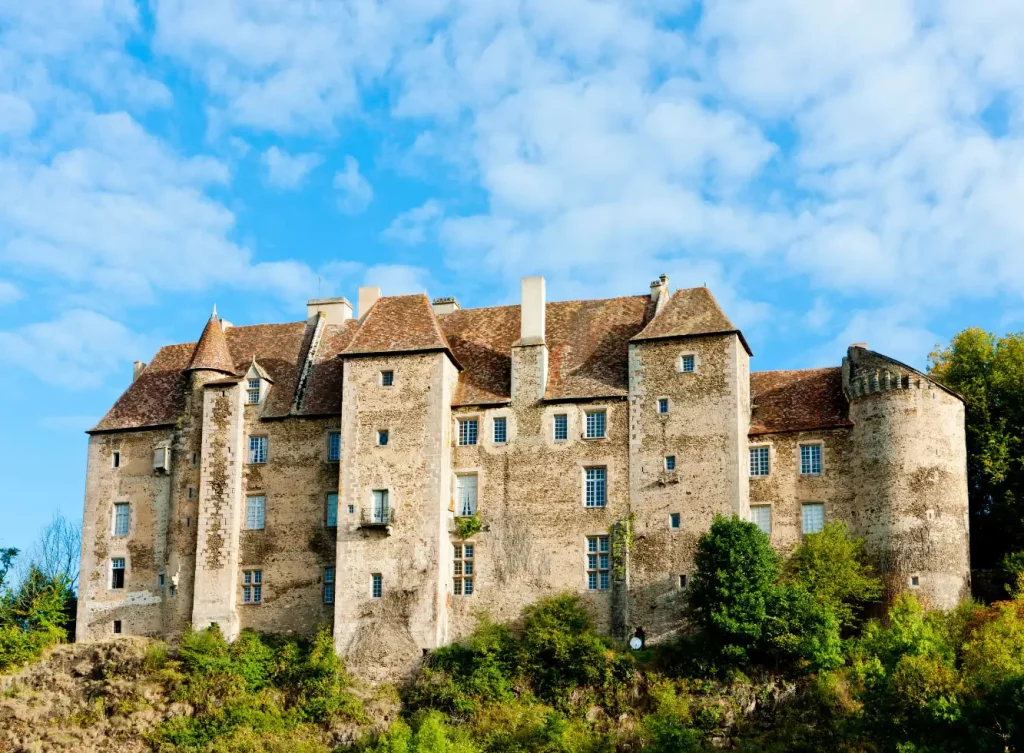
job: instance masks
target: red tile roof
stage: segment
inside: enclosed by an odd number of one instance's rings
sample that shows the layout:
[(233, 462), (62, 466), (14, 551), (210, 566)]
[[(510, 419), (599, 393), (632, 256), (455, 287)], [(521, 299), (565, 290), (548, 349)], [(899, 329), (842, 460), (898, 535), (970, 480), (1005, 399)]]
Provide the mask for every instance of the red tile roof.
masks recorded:
[(724, 313), (713, 296), (706, 287), (679, 290), (671, 297), (662, 310), (633, 340), (638, 341), (713, 334), (732, 333), (738, 334), (748, 354), (752, 353), (741, 332), (732, 323)]
[(210, 370), (222, 372), (226, 374), (234, 374), (234, 365), (231, 352), (228, 347), (222, 324), (214, 311), (207, 323), (194, 350), (188, 367), (189, 371), (202, 370)]
[(852, 425), (848, 413), (848, 402), (843, 392), (841, 367), (800, 370), (751, 372), (752, 417), (749, 434), (756, 435), (792, 431), (848, 427)]
[(343, 352), (342, 356), (401, 352), (442, 350), (451, 353), (451, 349), (440, 327), (426, 294), (409, 295), (379, 298), (366, 315), (348, 346)]

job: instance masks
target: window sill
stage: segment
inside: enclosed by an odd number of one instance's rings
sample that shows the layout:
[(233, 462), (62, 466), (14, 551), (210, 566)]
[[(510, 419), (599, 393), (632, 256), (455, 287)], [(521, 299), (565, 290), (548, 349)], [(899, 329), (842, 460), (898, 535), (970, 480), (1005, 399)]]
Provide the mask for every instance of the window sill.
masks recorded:
[(590, 437), (584, 436), (581, 438), (583, 441), (594, 442), (605, 441), (610, 438), (606, 435), (605, 436), (595, 437)]

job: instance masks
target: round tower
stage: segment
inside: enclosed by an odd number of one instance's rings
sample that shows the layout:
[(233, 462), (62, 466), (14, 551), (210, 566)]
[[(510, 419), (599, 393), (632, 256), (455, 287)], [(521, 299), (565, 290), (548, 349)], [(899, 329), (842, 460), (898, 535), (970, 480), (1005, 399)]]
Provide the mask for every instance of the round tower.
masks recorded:
[(850, 404), (850, 417), (853, 423), (855, 502), (859, 533), (866, 538), (868, 551), (884, 579), (886, 604), (903, 591), (911, 590), (929, 608), (950, 609), (969, 594), (970, 574), (964, 401), (959, 396), (910, 367), (855, 344), (844, 361), (844, 381)]

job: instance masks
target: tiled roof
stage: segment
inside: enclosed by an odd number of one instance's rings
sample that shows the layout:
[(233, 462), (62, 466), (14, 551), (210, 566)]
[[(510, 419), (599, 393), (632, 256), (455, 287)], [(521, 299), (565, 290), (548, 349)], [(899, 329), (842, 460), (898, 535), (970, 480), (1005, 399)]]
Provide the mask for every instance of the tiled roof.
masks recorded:
[(92, 431), (101, 431), (152, 426), (173, 425), (184, 410), (189, 377), (186, 370), (189, 365), (195, 344), (188, 343), (162, 347), (142, 372)]
[(234, 374), (234, 365), (231, 352), (228, 347), (223, 327), (215, 311), (214, 311), (195, 346), (188, 368), (190, 370), (209, 370), (218, 371), (228, 374)]
[(634, 341), (724, 333), (737, 333), (748, 353), (752, 355), (751, 351), (742, 334), (726, 316), (709, 290), (704, 287), (679, 290), (671, 297), (662, 310), (640, 333), (633, 337)]
[(847, 427), (852, 425), (848, 413), (848, 402), (843, 392), (841, 367), (782, 371), (751, 372), (751, 399), (753, 407), (749, 434), (754, 435), (791, 431)]
[(379, 298), (365, 317), (343, 355), (362, 355), (398, 352), (441, 350), (452, 352), (438, 323), (437, 319), (425, 294), (410, 295)]
[(319, 345), (310, 364), (306, 382), (297, 411), (301, 415), (330, 415), (340, 413), (344, 361), (338, 357), (349, 344), (358, 328), (358, 320), (352, 319), (342, 324), (325, 326)]
[(520, 336), (520, 307), (516, 305), (496, 307), (458, 310), (437, 317), (456, 358), (463, 367), (453, 401), (455, 405), (473, 405), (506, 402), (510, 399), (511, 369), (511, 347)]

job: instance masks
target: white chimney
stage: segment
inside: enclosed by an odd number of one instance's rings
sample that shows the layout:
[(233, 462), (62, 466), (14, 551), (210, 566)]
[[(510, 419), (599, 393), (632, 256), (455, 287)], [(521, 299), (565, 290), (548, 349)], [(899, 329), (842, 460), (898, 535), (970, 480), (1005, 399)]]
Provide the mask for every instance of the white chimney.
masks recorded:
[(381, 289), (378, 287), (360, 287), (358, 291), (358, 316), (361, 321), (368, 312), (381, 296)]
[(327, 324), (341, 324), (352, 318), (353, 310), (352, 304), (344, 297), (314, 299), (307, 301), (307, 320), (314, 324), (318, 314), (323, 314)]
[(661, 274), (659, 278), (651, 283), (651, 298), (655, 305), (655, 314), (660, 313), (669, 300), (669, 288), (667, 275)]
[(435, 298), (432, 303), (433, 312), (438, 315), (451, 313), (460, 310), (460, 305), (454, 297), (444, 297), (442, 298)]
[(541, 344), (545, 342), (546, 322), (545, 280), (543, 276), (522, 277), (521, 310), (521, 338), (519, 344), (525, 345), (532, 344)]

